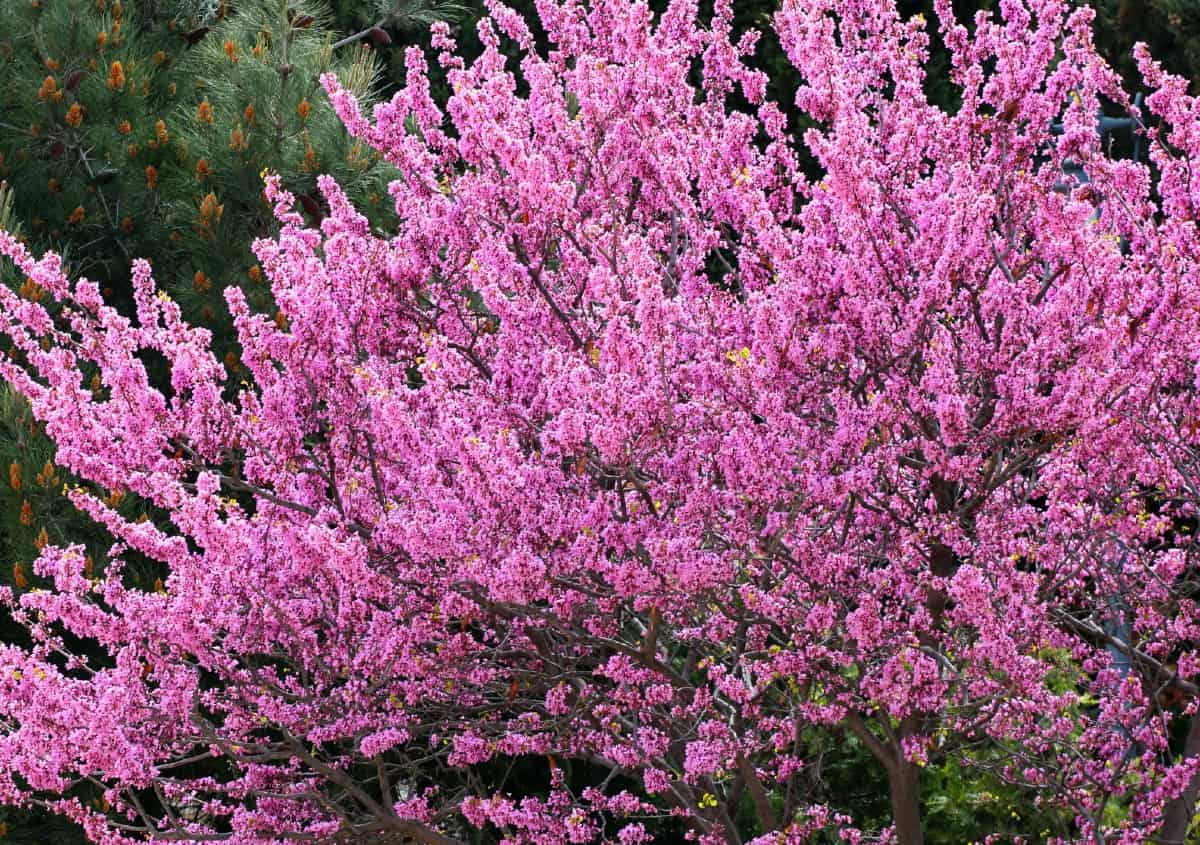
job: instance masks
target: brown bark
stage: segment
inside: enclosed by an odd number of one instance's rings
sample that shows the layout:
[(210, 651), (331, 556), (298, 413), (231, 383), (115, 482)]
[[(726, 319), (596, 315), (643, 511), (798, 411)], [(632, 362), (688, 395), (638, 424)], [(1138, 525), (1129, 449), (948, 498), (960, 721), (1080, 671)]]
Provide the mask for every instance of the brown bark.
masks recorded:
[[(848, 711), (846, 724), (851, 730), (868, 748), (887, 771), (897, 845), (923, 845), (923, 832), (921, 814), (920, 768), (914, 763), (904, 758), (899, 737), (893, 733), (889, 734), (890, 742), (885, 742), (872, 733), (861, 716), (853, 711)], [(904, 730), (912, 726), (902, 725), (900, 736), (904, 735)]]
[(888, 772), (890, 792), (897, 845), (923, 845), (923, 832), (920, 805), (920, 768), (915, 764), (900, 758)]
[(775, 814), (771, 806), (769, 797), (764, 787), (758, 777), (752, 762), (746, 759), (743, 755), (739, 754), (737, 758), (737, 765), (752, 799), (759, 822), (763, 831), (772, 831), (778, 829), (779, 825)]
[[(1168, 803), (1164, 812), (1164, 821), (1157, 838), (1158, 845), (1180, 845), (1184, 843), (1188, 828), (1197, 807), (1197, 800), (1200, 796), (1200, 772), (1193, 777), (1184, 791), (1178, 798)], [(1200, 714), (1190, 717), (1190, 724), (1183, 751), (1184, 758), (1188, 759), (1200, 756)]]

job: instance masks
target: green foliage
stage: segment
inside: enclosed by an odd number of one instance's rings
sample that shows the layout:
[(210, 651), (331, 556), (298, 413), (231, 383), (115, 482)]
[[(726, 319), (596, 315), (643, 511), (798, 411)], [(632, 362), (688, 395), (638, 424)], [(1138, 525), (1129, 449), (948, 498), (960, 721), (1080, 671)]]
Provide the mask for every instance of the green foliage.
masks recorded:
[(953, 845), (982, 840), (988, 833), (1003, 834), (1008, 830), (1014, 834), (1033, 829), (1039, 832), (1039, 841), (1044, 841), (1051, 835), (1070, 836), (1070, 819), (1046, 812), (1033, 805), (1028, 795), (1016, 787), (1005, 784), (987, 772), (965, 767), (957, 760), (948, 759), (923, 771), (922, 788), (925, 798), (923, 810), (928, 842), (932, 845)]
[(171, 96), (170, 57), (171, 38), (165, 27), (156, 30), (119, 2), (68, 0), (53, 3), (21, 0), (0, 17), (0, 163), (0, 178), (10, 182), (16, 194), (14, 213), (26, 222), (27, 233), (38, 248), (61, 243), (77, 258), (77, 270), (103, 278), (128, 272), (128, 260), (153, 242), (139, 236), (144, 220), (153, 219), (157, 196), (147, 183), (146, 166), (160, 167), (168, 149), (155, 138), (155, 115), (161, 114)]
[(163, 4), (162, 11), (172, 22), (185, 31), (189, 32), (202, 28), (212, 26), (224, 17), (228, 9), (227, 0), (168, 0)]
[(0, 229), (11, 232), (16, 235), (20, 236), (20, 221), (12, 214), (13, 194), (11, 187), (5, 182), (0, 182)]
[(61, 816), (46, 814), (34, 809), (5, 807), (0, 804), (0, 842), (4, 845), (73, 845), (84, 841), (76, 826), (71, 822)]
[(267, 288), (253, 272), (252, 238), (269, 234), (274, 223), (262, 193), (263, 171), (279, 172), (285, 185), (297, 195), (313, 220), (320, 219), (322, 202), (315, 182), (322, 172), (334, 176), (358, 206), (380, 223), (386, 219), (386, 186), (395, 171), (373, 151), (350, 138), (328, 104), (318, 80), (321, 74), (332, 71), (367, 104), (373, 102), (372, 87), (378, 72), (372, 52), (355, 45), (333, 51), (328, 12), (314, 3), (285, 3), (280, 0), (248, 0), (212, 28), (179, 62), (179, 78), (189, 80), (168, 120), (173, 132), (174, 165), (160, 175), (161, 213), (172, 249), (167, 284), (185, 310), (226, 339), (225, 352), (235, 354), (220, 292), (231, 284), (245, 285), (251, 304), (262, 311), (271, 308)]
[(149, 2), (130, 9), (117, 0), (66, 0), (52, 4), (24, 0), (0, 24), (0, 179), (9, 180), (15, 192), (14, 215), (24, 221), (35, 249), (62, 248), (73, 261), (73, 270), (106, 282), (119, 301), (132, 257), (146, 257), (156, 263), (158, 278), (199, 322), (211, 322), (219, 308), (219, 290), (251, 267), (250, 236), (269, 234), (271, 212), (260, 193), (263, 168), (280, 173), (285, 186), (316, 206), (316, 175), (332, 173), (365, 208), (383, 208), (390, 168), (349, 139), (327, 103), (317, 77), (332, 70), (369, 103), (378, 67), (372, 55), (356, 45), (333, 51), (329, 12), (320, 4), (282, 0), (245, 0), (230, 11), (218, 6), (210, 26), (198, 35), (176, 23), (182, 4), (156, 9)]
[(1096, 12), (1095, 39), (1105, 56), (1131, 85), (1137, 85), (1137, 72), (1130, 53), (1133, 45), (1139, 41), (1147, 43), (1152, 53), (1168, 70), (1189, 80), (1191, 93), (1197, 93), (1197, 81), (1200, 77), (1200, 3), (1195, 0), (1091, 0)]
[(362, 41), (372, 45), (385, 70), (381, 80), (382, 90), (392, 92), (402, 84), (404, 77), (404, 48), (410, 44), (427, 42), (427, 29), (434, 21), (443, 20), (458, 24), (473, 22), (482, 14), (483, 4), (478, 2), (461, 3), (456, 0), (332, 0), (334, 29), (348, 33), (346, 40)]

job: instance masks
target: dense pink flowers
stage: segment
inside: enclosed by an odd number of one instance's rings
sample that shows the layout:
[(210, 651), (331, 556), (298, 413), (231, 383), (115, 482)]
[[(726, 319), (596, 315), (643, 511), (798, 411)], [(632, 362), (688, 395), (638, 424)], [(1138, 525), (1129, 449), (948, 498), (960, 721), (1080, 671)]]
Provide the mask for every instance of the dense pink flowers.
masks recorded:
[[(188, 326), (142, 262), (134, 266), (136, 321), (103, 304), (94, 286), (0, 233), (0, 250), (62, 304), (55, 312), (0, 289), (0, 318), (21, 355), (0, 365), (58, 443), (57, 461), (86, 482), (69, 496), (117, 538), (110, 565), (89, 581), (79, 549), (45, 548), (36, 568), (48, 589), (2, 596), (34, 633), (34, 647), (0, 646), (0, 800), (49, 799), (80, 782), (104, 787), (108, 810), (69, 800), (54, 805), (112, 845), (159, 835), (254, 844), (382, 833), (447, 844), (482, 826), (515, 843), (644, 842), (655, 818), (675, 814), (702, 843), (741, 842), (731, 818), (735, 791), (753, 798), (757, 843), (803, 841), (822, 830), (868, 842), (855, 820), (796, 799), (806, 727), (845, 729), (871, 750), (893, 785), (894, 842), (920, 842), (916, 784), (925, 761), (950, 754), (1068, 810), (1082, 839), (1144, 842), (1194, 780), (1200, 758), (1173, 758), (1167, 739), (1198, 701), (1195, 524), (1200, 437), (1196, 102), (1145, 56), (1156, 170), (1105, 158), (1092, 127), (1101, 100), (1129, 104), (1089, 41), (1089, 12), (1056, 0), (1000, 3), (1005, 17), (963, 28), (937, 3), (964, 105), (951, 115), (927, 103), (922, 88), (931, 23), (901, 19), (885, 0), (788, 0), (773, 22), (805, 83), (795, 99), (817, 123), (797, 141), (743, 59), (755, 38), (731, 42), (729, 1), (702, 27), (694, 3), (678, 0), (657, 20), (637, 2), (538, 2), (553, 48), (507, 71), (499, 39), (532, 43), (524, 21), (497, 2), (479, 28), (486, 51), (467, 66), (444, 26), (433, 37), (454, 92), (443, 108), (431, 99), (422, 53), (408, 52), (408, 86), (367, 119), (332, 76), (323, 80), (346, 127), (396, 164), (394, 235), (374, 234), (330, 178), (320, 182), (331, 213), (310, 230), (275, 176), (265, 182), (283, 231), (254, 245), (287, 328), (228, 290), (249, 378), (230, 386), (203, 330)], [(161, 593), (124, 584), (120, 562), (135, 554), (166, 565)], [(144, 497), (162, 518), (130, 523), (103, 501), (112, 489)], [(619, 786), (578, 788), (561, 773), (567, 759), (623, 776)], [(494, 778), (511, 761), (538, 767), (548, 785), (536, 795)], [(1085, 162), (1092, 183), (1056, 191), (1065, 157)], [(170, 387), (152, 382), (143, 360), (151, 349), (169, 363)], [(98, 643), (107, 661), (74, 656), (64, 631)], [(821, 162), (822, 179), (801, 175), (801, 144)], [(100, 370), (102, 395), (80, 386), (83, 367)], [(1104, 809), (1121, 799), (1131, 807), (1118, 823)], [(1159, 706), (1173, 692), (1189, 710)]]

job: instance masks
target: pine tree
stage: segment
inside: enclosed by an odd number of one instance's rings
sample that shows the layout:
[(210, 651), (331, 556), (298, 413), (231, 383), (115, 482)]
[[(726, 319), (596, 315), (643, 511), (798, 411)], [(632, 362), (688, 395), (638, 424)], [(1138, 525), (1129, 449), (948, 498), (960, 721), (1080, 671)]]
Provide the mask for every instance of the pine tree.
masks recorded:
[(63, 245), (67, 258), (82, 272), (114, 278), (133, 255), (151, 241), (142, 236), (145, 221), (153, 219), (157, 196), (150, 168), (159, 169), (170, 149), (156, 134), (156, 115), (164, 114), (177, 87), (170, 78), (174, 38), (164, 28), (155, 28), (119, 0), (66, 0), (54, 3), (29, 0), (14, 5), (0, 21), (0, 111), (4, 116), (0, 124), (0, 177), (9, 180), (16, 194), (15, 214), (27, 220), (27, 232), (34, 242)]
[(270, 208), (262, 196), (263, 172), (276, 172), (301, 199), (312, 220), (325, 214), (316, 190), (316, 176), (325, 172), (337, 174), (357, 201), (375, 212), (376, 223), (386, 218), (386, 185), (396, 172), (375, 153), (349, 137), (328, 106), (317, 77), (331, 70), (369, 101), (378, 67), (370, 48), (354, 44), (334, 51), (329, 15), (315, 3), (284, 3), (279, 0), (248, 0), (215, 24), (179, 61), (180, 88), (175, 108), (167, 117), (173, 142), (171, 166), (159, 174), (161, 238), (169, 250), (168, 286), (189, 315), (217, 332), (231, 370), (238, 364), (221, 292), (232, 283), (246, 287), (251, 303), (261, 311), (272, 308), (246, 235), (265, 236), (271, 229)]

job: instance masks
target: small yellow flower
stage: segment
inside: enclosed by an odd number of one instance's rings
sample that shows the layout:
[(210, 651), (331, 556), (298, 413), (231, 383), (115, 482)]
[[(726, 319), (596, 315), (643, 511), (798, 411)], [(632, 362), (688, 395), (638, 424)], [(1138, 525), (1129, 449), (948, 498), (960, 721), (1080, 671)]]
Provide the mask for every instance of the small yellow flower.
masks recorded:
[(741, 366), (750, 360), (751, 352), (748, 347), (743, 347), (739, 350), (731, 350), (725, 353), (725, 357), (736, 366)]

